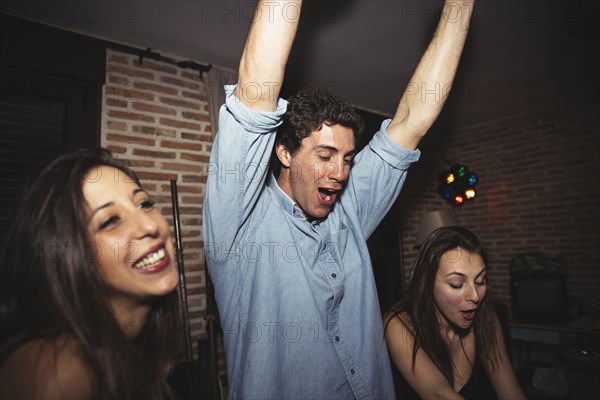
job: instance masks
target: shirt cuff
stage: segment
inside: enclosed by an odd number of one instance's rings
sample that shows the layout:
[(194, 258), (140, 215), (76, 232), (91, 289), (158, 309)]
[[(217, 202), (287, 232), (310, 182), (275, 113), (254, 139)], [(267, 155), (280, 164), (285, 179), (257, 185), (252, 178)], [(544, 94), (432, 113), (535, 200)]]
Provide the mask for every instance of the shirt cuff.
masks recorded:
[(235, 96), (234, 92), (237, 85), (225, 85), (225, 89), (226, 101), (224, 105), (229, 112), (238, 122), (243, 128), (249, 132), (260, 134), (272, 133), (278, 127), (282, 124), (283, 116), (287, 109), (287, 101), (279, 97), (276, 111), (269, 112), (253, 110), (245, 105)]
[(419, 149), (412, 150), (408, 150), (393, 141), (387, 134), (387, 128), (391, 122), (391, 119), (387, 119), (382, 122), (380, 130), (376, 133), (369, 143), (369, 147), (386, 162), (395, 168), (405, 170), (409, 168), (411, 164), (419, 160), (421, 153)]

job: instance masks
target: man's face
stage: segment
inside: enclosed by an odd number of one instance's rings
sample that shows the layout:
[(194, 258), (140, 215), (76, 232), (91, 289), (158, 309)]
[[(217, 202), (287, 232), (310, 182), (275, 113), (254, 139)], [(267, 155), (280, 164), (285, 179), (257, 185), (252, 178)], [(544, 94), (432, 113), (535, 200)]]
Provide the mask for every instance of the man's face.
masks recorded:
[(303, 212), (308, 220), (324, 218), (328, 215), (343, 188), (344, 183), (348, 177), (355, 152), (353, 130), (339, 125), (331, 125), (323, 124), (322, 128), (302, 140), (300, 149), (292, 156), (283, 145), (278, 144), (276, 150), (283, 167), (277, 182), (281, 188), (296, 204)]

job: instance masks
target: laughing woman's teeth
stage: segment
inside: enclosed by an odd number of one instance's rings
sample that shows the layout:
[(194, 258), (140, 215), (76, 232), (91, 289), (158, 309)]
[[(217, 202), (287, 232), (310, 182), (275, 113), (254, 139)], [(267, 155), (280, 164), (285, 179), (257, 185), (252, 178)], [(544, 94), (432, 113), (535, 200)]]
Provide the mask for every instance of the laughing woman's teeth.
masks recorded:
[(326, 197), (327, 202), (328, 201), (330, 200), (330, 196), (328, 194)]
[(134, 265), (134, 268), (138, 269), (152, 267), (163, 259), (165, 255), (165, 250), (166, 249), (162, 248), (157, 251), (145, 257)]

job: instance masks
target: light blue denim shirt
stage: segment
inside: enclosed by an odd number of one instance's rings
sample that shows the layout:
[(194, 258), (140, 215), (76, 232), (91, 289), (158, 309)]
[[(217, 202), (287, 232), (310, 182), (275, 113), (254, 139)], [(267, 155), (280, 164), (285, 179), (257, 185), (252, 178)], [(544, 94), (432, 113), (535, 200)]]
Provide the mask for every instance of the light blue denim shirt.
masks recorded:
[(344, 191), (326, 219), (309, 222), (268, 172), (268, 165), (277, 129), (288, 104), (280, 98), (276, 112), (258, 112), (245, 107), (233, 94), (234, 86), (226, 86), (227, 98), (219, 117), (219, 129), (211, 155), (203, 213), (203, 231), (208, 271), (213, 282), (224, 336), (230, 399), (395, 399), (393, 381), (384, 336), (375, 283), (366, 240), (386, 214), (401, 190), (408, 166), (419, 159), (420, 151), (402, 149), (384, 133), (390, 120), (384, 122), (369, 144), (356, 157)]

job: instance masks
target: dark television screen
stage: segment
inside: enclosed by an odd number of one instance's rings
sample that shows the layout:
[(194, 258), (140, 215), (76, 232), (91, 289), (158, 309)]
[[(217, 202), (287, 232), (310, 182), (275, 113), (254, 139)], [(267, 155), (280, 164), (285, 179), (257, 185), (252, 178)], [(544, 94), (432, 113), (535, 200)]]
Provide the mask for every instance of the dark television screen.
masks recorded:
[(511, 292), (513, 317), (519, 321), (528, 322), (565, 322), (569, 320), (568, 303), (566, 288), (566, 283), (564, 277), (528, 277), (526, 278), (515, 278), (511, 280)]

